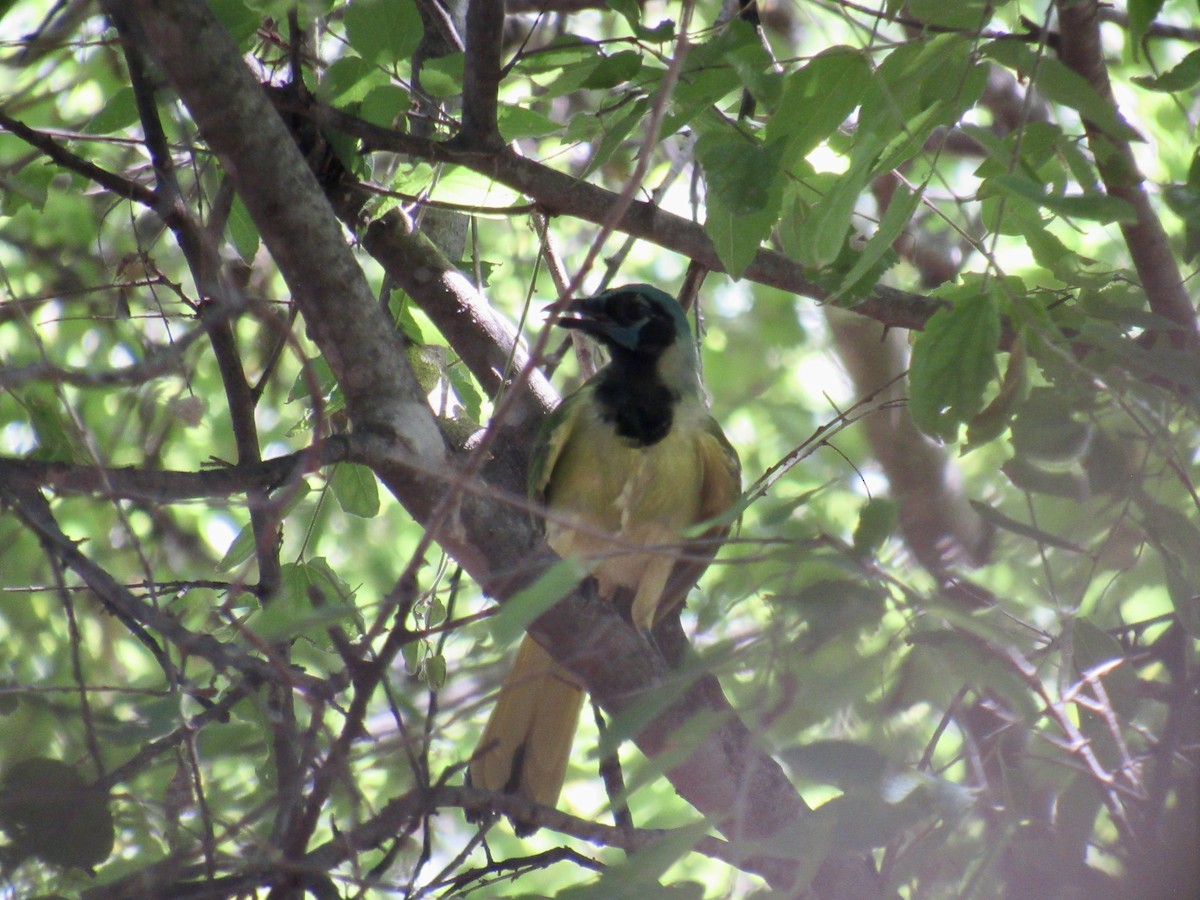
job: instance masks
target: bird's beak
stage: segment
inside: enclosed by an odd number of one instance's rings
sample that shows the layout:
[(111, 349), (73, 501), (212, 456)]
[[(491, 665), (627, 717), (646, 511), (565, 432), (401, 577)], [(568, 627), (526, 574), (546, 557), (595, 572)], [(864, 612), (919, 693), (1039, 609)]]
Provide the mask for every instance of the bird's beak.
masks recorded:
[(612, 329), (614, 321), (606, 314), (604, 301), (599, 298), (587, 298), (574, 301), (552, 320), (553, 324), (565, 328), (579, 330), (598, 338)]

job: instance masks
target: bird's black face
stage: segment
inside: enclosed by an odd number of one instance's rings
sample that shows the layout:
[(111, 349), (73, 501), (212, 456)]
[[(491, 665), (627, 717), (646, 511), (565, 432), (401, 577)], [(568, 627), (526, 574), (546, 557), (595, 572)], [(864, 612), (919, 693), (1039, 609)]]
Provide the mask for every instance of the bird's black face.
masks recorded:
[(671, 310), (660, 300), (635, 287), (627, 287), (609, 291), (588, 299), (577, 301), (556, 323), (562, 326), (581, 330), (605, 344), (616, 354), (627, 353), (656, 357), (673, 344), (677, 336), (677, 323)]

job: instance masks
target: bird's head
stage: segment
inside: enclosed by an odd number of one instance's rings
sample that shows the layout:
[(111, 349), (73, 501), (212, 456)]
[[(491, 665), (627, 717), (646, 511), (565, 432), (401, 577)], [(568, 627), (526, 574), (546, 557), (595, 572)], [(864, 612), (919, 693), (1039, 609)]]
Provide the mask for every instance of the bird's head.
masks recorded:
[(634, 284), (608, 290), (593, 297), (576, 301), (565, 310), (555, 322), (562, 327), (580, 330), (604, 344), (612, 353), (614, 358), (635, 356), (656, 360), (669, 348), (677, 345), (691, 348), (691, 331), (684, 311), (675, 299), (660, 289), (646, 284)]

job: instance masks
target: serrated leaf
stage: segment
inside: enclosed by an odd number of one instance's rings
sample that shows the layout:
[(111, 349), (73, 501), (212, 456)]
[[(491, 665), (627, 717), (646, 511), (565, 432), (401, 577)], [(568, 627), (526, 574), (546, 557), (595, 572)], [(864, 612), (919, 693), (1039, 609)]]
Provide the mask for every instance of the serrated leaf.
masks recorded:
[(442, 57), (426, 60), (421, 70), (421, 87), (428, 94), (436, 98), (454, 97), (461, 93), (465, 68), (465, 53), (455, 52)]
[(726, 209), (720, 201), (714, 198), (709, 201), (706, 212), (705, 232), (713, 242), (714, 248), (728, 275), (735, 280), (740, 278), (755, 257), (761, 244), (770, 234), (778, 218), (778, 206), (764, 209), (751, 215), (738, 216)]
[(984, 55), (1028, 78), (1036, 74), (1035, 87), (1050, 100), (1074, 109), (1082, 116), (1115, 138), (1123, 140), (1138, 139), (1138, 134), (1120, 119), (1112, 104), (1102, 97), (1087, 80), (1051, 55), (1039, 55), (1021, 42), (1010, 40), (998, 40), (986, 45), (983, 51)]
[(778, 107), (767, 124), (766, 143), (772, 144), (780, 140), (786, 141), (785, 165), (789, 167), (793, 160), (805, 156), (837, 130), (862, 99), (872, 74), (870, 65), (862, 54), (847, 48), (835, 47), (823, 52), (801, 68), (786, 77)]
[(423, 25), (415, 4), (410, 0), (357, 0), (345, 7), (344, 24), (350, 45), (365, 61), (386, 65), (409, 58), (417, 48), (423, 32)]
[(1117, 222), (1130, 223), (1136, 221), (1136, 213), (1131, 205), (1125, 201), (1105, 194), (1095, 193), (1067, 196), (1050, 195), (1043, 186), (1021, 176), (1004, 174), (988, 179), (986, 183), (1002, 190), (1034, 201), (1040, 206), (1063, 216), (1097, 221), (1103, 223)]
[(336, 60), (325, 69), (318, 84), (317, 95), (331, 104), (346, 105), (362, 102), (372, 89), (386, 82), (386, 77), (377, 68), (367, 61), (357, 56), (347, 55)]
[(907, 225), (921, 200), (923, 189), (911, 191), (901, 183), (895, 190), (876, 232), (868, 241), (855, 263), (843, 278), (840, 287), (827, 301), (832, 303), (853, 290), (859, 283), (892, 249), (893, 244)]
[(209, 0), (206, 5), (238, 45), (243, 48), (256, 32), (263, 19), (262, 12), (254, 8), (243, 0)]
[(363, 518), (371, 518), (377, 515), (380, 509), (380, 501), (377, 482), (373, 471), (364, 465), (343, 462), (336, 465), (330, 482), (333, 493), (343, 511), (351, 515)]
[(603, 133), (581, 177), (585, 178), (606, 164), (636, 126), (642, 123), (650, 102), (645, 98), (635, 101), (629, 108), (619, 115), (599, 119), (598, 122)]
[(909, 376), (910, 390), (910, 409), (914, 422), (926, 433), (947, 441), (957, 440), (959, 426), (969, 421), (983, 408), (984, 392), (996, 375), (995, 355), (1000, 334), (1000, 319), (995, 299), (990, 291), (980, 291), (971, 296), (960, 296), (950, 307), (941, 309), (932, 316), (913, 347)]
[(704, 137), (696, 145), (696, 155), (703, 167), (709, 196), (721, 202), (724, 208), (736, 216), (752, 215), (775, 204), (774, 194), (778, 187), (784, 148), (781, 142), (761, 145), (743, 138), (718, 134)]
[(358, 108), (357, 115), (364, 120), (388, 128), (398, 127), (403, 128), (406, 114), (410, 105), (410, 93), (397, 85), (384, 84), (373, 88), (366, 94)]

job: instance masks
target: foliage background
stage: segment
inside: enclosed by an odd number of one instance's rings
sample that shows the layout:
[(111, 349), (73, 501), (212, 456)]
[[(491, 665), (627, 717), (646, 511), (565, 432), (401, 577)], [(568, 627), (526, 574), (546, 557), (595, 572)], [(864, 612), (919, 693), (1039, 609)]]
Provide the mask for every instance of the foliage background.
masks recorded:
[[(1167, 896), (1197, 882), (1197, 393), (1200, 381), (1190, 283), (1200, 221), (1195, 3), (776, 3), (761, 9), (762, 31), (713, 3), (352, 1), (308, 2), (5, 4), (0, 101), (0, 363), (0, 821), (6, 896), (65, 893), (87, 896), (743, 896), (760, 892), (908, 896)], [(572, 590), (541, 548), (522, 498), (524, 456), (554, 392), (529, 357), (568, 389), (588, 367), (542, 325), (546, 301), (641, 280), (693, 298), (700, 281), (704, 360), (715, 413), (741, 452), (750, 490), (739, 531), (661, 641), (676, 675), (610, 613)], [(586, 721), (562, 804), (532, 840), (466, 825), (461, 810), (522, 810), (461, 786), (461, 774), (516, 636), (528, 624), (583, 676), (606, 711), (604, 748), (617, 747), (629, 805), (602, 790), (595, 725)], [(59, 801), (21, 808), (17, 788), (43, 759), (63, 760), (77, 775), (49, 768)]]

